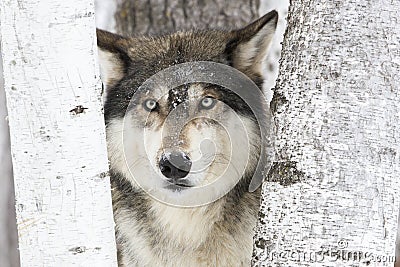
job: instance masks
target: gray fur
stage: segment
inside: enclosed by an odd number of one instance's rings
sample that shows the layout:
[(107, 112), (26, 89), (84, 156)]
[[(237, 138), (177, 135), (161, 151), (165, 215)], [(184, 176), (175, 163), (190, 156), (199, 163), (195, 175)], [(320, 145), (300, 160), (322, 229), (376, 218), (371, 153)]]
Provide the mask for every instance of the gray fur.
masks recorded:
[[(216, 87), (208, 89), (207, 85), (193, 85), (197, 91), (210, 93), (230, 105), (247, 123), (246, 127), (250, 135), (250, 146), (252, 153), (251, 163), (240, 181), (227, 195), (208, 205), (194, 208), (177, 208), (159, 202), (148, 195), (130, 179), (122, 156), (119, 127), (129, 102), (130, 97), (143, 82), (157, 72), (172, 65), (192, 61), (213, 61), (233, 66), (247, 75), (261, 88), (262, 78), (260, 63), (266, 55), (277, 21), (277, 12), (271, 12), (246, 27), (236, 31), (216, 31), (218, 30), (181, 32), (164, 36), (148, 37), (134, 37), (128, 38), (98, 30), (98, 41), (102, 74), (107, 93), (105, 107), (108, 147), (111, 171), (113, 203), (120, 266), (233, 266), (249, 266), (251, 257), (253, 229), (255, 226), (259, 204), (260, 190), (250, 193), (246, 191), (259, 156), (261, 143), (257, 126), (251, 113), (236, 97)], [(177, 100), (170, 95), (165, 104), (155, 115), (151, 125), (135, 125), (139, 129), (143, 127), (154, 127), (165, 119)], [(188, 89), (180, 88), (180, 99), (189, 97)], [(140, 111), (135, 111), (133, 124), (143, 116)]]

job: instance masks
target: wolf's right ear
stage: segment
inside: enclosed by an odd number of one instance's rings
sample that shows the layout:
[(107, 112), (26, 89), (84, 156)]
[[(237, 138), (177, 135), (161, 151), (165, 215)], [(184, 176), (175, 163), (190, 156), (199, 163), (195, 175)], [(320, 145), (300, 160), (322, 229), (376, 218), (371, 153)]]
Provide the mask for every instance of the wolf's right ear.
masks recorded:
[(125, 74), (129, 63), (129, 57), (126, 52), (126, 38), (122, 37), (122, 36), (105, 31), (104, 30), (96, 29), (99, 61), (101, 78), (106, 88), (106, 89), (111, 87), (121, 80)]

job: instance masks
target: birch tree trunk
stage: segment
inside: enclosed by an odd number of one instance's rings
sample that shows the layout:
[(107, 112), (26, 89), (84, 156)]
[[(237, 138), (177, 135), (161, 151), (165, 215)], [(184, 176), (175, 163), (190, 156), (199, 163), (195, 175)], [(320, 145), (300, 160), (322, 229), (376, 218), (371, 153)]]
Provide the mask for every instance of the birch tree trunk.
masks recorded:
[(252, 20), (258, 17), (258, 11), (261, 0), (243, 0), (237, 1), (215, 0), (138, 0), (119, 0), (115, 14), (116, 26), (116, 31), (122, 34), (136, 35), (141, 34), (160, 34), (180, 30), (210, 28), (233, 28), (243, 26)]
[(93, 1), (31, 0), (5, 0), (0, 3), (0, 13), (4, 75), (9, 119), (15, 187), (20, 256), (22, 266), (116, 266), (116, 252), (104, 128), (100, 88), (101, 86), (96, 59), (97, 51), (95, 38)]
[(263, 198), (254, 249), (253, 266), (393, 266), (399, 202), (399, 149), (400, 131), (399, 126), (400, 104), (398, 89), (400, 85), (400, 1), (384, 0), (379, 1), (365, 0), (334, 1), (330, 0), (293, 0), (289, 10), (288, 27), (283, 45), (280, 73), (271, 106), (274, 113), (277, 161), (268, 175), (268, 180), (263, 187)]

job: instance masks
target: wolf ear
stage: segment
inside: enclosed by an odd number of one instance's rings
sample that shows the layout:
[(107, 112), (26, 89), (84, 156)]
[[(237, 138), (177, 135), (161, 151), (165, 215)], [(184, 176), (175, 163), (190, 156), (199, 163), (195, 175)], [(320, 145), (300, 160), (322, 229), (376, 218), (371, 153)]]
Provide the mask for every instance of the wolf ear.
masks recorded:
[(122, 36), (105, 31), (104, 30), (96, 29), (99, 61), (101, 78), (106, 88), (106, 89), (111, 87), (121, 80), (125, 73), (128, 66), (129, 58), (125, 51), (126, 51), (125, 47), (126, 39)]
[(267, 54), (276, 29), (278, 18), (278, 13), (274, 10), (265, 15), (242, 29), (238, 30), (232, 32), (233, 37), (227, 45), (227, 52), (230, 57), (232, 66), (243, 72), (251, 78), (254, 79), (258, 79), (262, 77), (262, 63)]

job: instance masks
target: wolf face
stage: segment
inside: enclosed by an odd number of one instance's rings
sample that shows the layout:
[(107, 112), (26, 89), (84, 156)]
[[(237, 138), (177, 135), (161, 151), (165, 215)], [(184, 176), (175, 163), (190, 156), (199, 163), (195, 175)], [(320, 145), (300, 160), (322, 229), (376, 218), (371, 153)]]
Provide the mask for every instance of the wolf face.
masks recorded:
[(120, 158), (124, 157), (125, 161), (119, 161), (115, 167), (122, 171), (132, 184), (139, 185), (147, 191), (153, 191), (160, 188), (163, 197), (178, 199), (181, 206), (192, 202), (200, 192), (192, 189), (212, 184), (220, 177), (221, 182), (211, 187), (211, 191), (201, 190), (207, 194), (200, 197), (206, 201), (197, 200), (198, 204), (208, 203), (224, 194), (235, 185), (245, 172), (252, 173), (258, 158), (260, 141), (259, 134), (259, 129), (250, 111), (241, 110), (242, 113), (248, 113), (248, 116), (239, 113), (225, 102), (231, 97), (236, 105), (245, 105), (244, 101), (234, 95), (230, 96), (229, 90), (208, 84), (191, 84), (170, 90), (165, 94), (158, 94), (154, 91), (136, 94), (123, 119), (114, 119), (107, 129), (109, 140), (109, 151)]
[[(108, 149), (113, 189), (113, 202), (121, 262), (128, 265), (149, 266), (241, 266), (249, 263), (251, 252), (252, 228), (255, 222), (259, 197), (246, 191), (260, 157), (260, 149), (263, 144), (260, 134), (261, 129), (252, 109), (238, 94), (222, 86), (210, 83), (193, 82), (170, 88), (162, 84), (142, 90), (141, 85), (154, 75), (172, 66), (183, 63), (205, 61), (228, 65), (244, 73), (262, 90), (262, 62), (266, 55), (276, 27), (277, 13), (273, 11), (243, 29), (232, 31), (222, 31), (216, 30), (179, 32), (164, 36), (127, 38), (97, 29), (101, 75), (106, 88), (105, 113)], [(202, 197), (210, 200), (206, 206), (186, 209), (173, 207), (155, 200), (142, 191), (149, 193), (157, 189), (168, 199), (179, 199), (180, 203), (193, 203), (193, 199)], [(239, 223), (229, 219), (231, 212), (244, 217)], [(262, 109), (267, 109), (260, 98), (258, 102), (250, 104)], [(173, 214), (179, 215), (181, 220), (188, 221), (191, 225), (179, 223)], [(204, 190), (200, 192), (195, 189), (211, 185), (204, 197)], [(217, 252), (219, 257), (209, 257)], [(219, 180), (219, 186), (211, 187)], [(217, 224), (220, 232), (214, 232)], [(159, 239), (152, 243), (154, 235)], [(191, 255), (182, 255), (183, 250)], [(241, 207), (234, 207), (231, 203), (235, 203)]]

